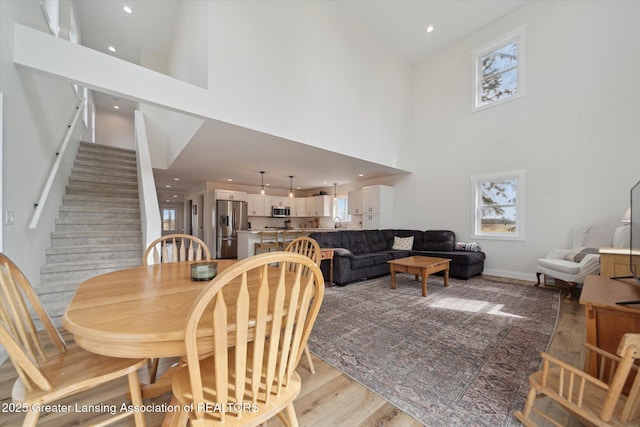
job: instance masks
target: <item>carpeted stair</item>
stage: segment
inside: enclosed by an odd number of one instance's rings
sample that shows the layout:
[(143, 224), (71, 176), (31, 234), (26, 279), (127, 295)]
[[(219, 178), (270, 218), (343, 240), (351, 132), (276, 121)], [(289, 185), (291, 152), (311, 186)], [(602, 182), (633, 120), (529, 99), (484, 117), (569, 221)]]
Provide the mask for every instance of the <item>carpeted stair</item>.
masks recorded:
[(142, 244), (135, 151), (81, 142), (68, 183), (54, 231), (51, 236), (51, 246), (46, 252), (46, 263), (41, 269), (41, 285), (36, 289), (47, 310), (57, 325), (61, 325), (61, 318), (79, 283), (93, 276), (141, 264), (143, 251)]

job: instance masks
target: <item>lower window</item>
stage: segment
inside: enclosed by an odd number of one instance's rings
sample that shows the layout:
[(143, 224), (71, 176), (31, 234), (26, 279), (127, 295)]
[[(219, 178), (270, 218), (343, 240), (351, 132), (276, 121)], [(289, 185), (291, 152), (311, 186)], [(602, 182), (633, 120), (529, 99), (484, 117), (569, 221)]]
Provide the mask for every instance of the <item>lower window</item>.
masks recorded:
[(513, 171), (486, 175), (472, 176), (472, 204), (474, 211), (472, 216), (473, 220), (473, 238), (516, 240), (525, 240), (524, 225), (524, 170)]

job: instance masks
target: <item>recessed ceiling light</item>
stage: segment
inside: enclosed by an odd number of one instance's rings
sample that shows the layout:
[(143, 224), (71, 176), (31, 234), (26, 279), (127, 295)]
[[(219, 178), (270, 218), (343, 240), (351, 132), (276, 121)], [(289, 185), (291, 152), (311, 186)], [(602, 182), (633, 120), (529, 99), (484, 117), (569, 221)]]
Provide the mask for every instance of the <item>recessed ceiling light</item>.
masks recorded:
[(115, 47), (111, 46), (108, 46), (108, 50), (115, 53), (116, 51)]
[(431, 25), (427, 27), (426, 31), (429, 33), (433, 32), (434, 31), (434, 27)]
[(362, 177), (365, 175), (362, 173), (361, 173), (357, 176)]
[(165, 185), (166, 188), (171, 188), (171, 185)]
[(133, 12), (133, 11), (130, 6), (125, 5), (124, 7), (123, 5), (123, 11), (129, 14), (132, 14)]
[(234, 180), (230, 178), (227, 179), (228, 182), (232, 182)]
[(121, 108), (119, 106), (115, 105), (113, 108), (117, 110), (117, 109)]
[(178, 177), (172, 179), (175, 181), (180, 181), (180, 178), (176, 178)]
[(174, 198), (178, 198), (178, 195), (173, 195)]

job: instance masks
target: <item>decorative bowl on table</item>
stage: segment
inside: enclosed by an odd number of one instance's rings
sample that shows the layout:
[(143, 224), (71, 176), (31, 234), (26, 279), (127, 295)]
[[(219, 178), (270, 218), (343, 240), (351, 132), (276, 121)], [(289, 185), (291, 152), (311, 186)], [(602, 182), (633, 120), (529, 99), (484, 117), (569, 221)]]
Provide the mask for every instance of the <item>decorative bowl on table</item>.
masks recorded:
[(209, 261), (204, 261), (200, 262), (195, 262), (191, 264), (191, 281), (207, 281), (212, 279), (216, 276), (217, 272), (217, 263)]

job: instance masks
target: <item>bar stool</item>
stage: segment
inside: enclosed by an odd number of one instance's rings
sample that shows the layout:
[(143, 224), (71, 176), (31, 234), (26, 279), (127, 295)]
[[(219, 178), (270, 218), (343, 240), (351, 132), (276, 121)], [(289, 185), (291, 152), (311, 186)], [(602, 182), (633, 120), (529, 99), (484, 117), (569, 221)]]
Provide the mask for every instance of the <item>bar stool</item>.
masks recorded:
[(301, 235), (300, 231), (293, 231), (287, 230), (289, 231), (283, 231), (282, 234), (282, 240), (279, 244), (279, 250), (285, 250), (288, 245), (293, 241), (299, 237), (301, 236)]
[(261, 231), (257, 233), (259, 234), (260, 241), (255, 243), (254, 253), (257, 254), (264, 252), (271, 252), (272, 249), (276, 251), (279, 250), (279, 241), (278, 232), (274, 231)]

